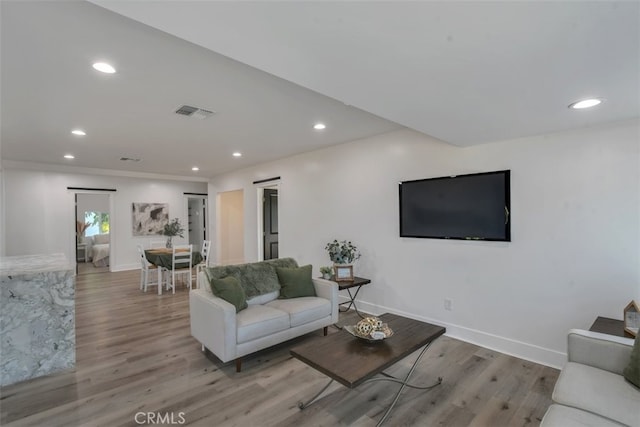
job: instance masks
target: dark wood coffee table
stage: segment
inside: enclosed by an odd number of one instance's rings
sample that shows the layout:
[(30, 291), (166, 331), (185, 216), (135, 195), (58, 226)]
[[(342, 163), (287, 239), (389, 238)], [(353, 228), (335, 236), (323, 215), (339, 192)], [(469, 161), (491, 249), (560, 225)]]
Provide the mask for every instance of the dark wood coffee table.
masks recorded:
[[(381, 342), (369, 343), (353, 336), (345, 330), (316, 339), (290, 350), (291, 355), (331, 378), (326, 386), (306, 403), (299, 402), (299, 408), (304, 409), (320, 397), (334, 380), (352, 389), (366, 382), (386, 380), (399, 383), (401, 386), (392, 402), (380, 420), (378, 426), (383, 423), (395, 405), (401, 393), (405, 387), (428, 390), (441, 383), (442, 377), (433, 385), (424, 387), (412, 385), (408, 381), (422, 355), (433, 341), (446, 332), (446, 328), (392, 314), (385, 314), (379, 317), (383, 322), (388, 324), (394, 332), (393, 336)], [(421, 348), (424, 347), (404, 379), (395, 378), (382, 371)], [(378, 374), (383, 376), (374, 378)]]

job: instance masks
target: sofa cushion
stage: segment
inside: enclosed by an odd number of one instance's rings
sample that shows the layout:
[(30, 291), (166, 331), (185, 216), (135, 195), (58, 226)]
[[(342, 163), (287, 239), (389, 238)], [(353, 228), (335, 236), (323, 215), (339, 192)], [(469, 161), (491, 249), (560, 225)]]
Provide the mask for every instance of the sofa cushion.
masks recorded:
[(263, 305), (252, 305), (240, 312), (236, 315), (237, 335), (237, 344), (246, 342), (285, 330), (290, 328), (290, 322), (288, 313), (274, 308)]
[(248, 299), (257, 296), (280, 290), (280, 285), (274, 268), (281, 267), (286, 267), (290, 268), (297, 267), (296, 261), (291, 258), (283, 258), (259, 262), (235, 265), (231, 265), (211, 267), (205, 269), (209, 278), (221, 278), (227, 276), (233, 276), (238, 279), (245, 292)]
[(269, 307), (288, 313), (290, 320), (291, 327), (302, 325), (331, 315), (331, 304), (329, 300), (317, 297), (298, 297), (300, 298), (282, 299), (275, 300), (265, 305)]
[(283, 299), (313, 296), (316, 296), (315, 288), (312, 279), (312, 265), (307, 265), (299, 268), (276, 268), (276, 272), (281, 286), (279, 298)]
[(615, 422), (591, 413), (581, 410), (562, 405), (553, 404), (549, 407), (542, 420), (541, 426), (546, 427), (619, 427), (622, 425)]
[(629, 363), (624, 369), (623, 374), (626, 379), (637, 387), (640, 387), (640, 335), (637, 335), (635, 339)]
[(562, 370), (554, 388), (553, 400), (557, 403), (592, 412), (626, 425), (640, 427), (640, 419), (637, 415), (640, 404), (640, 392), (632, 385), (625, 381), (623, 376), (607, 371), (578, 363), (568, 362)]
[(246, 296), (243, 289), (240, 285), (239, 281), (233, 276), (228, 276), (220, 279), (213, 278), (210, 282), (210, 286), (213, 294), (218, 297), (221, 298), (235, 306), (237, 313), (247, 308)]

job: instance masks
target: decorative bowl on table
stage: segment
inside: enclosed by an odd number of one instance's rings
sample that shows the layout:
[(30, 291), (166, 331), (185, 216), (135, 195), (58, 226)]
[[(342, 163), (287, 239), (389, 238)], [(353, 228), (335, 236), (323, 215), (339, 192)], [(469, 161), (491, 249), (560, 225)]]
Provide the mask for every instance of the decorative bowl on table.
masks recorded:
[(369, 342), (380, 342), (387, 338), (391, 337), (393, 333), (392, 329), (385, 323), (376, 317), (366, 317), (360, 321), (355, 325), (345, 325), (344, 328), (348, 332), (356, 337)]

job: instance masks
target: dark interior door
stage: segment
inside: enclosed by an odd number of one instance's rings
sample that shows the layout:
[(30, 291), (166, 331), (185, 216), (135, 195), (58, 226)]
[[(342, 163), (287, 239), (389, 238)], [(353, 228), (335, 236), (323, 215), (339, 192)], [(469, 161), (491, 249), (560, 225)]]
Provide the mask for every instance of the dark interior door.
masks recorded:
[(263, 216), (264, 222), (263, 226), (264, 258), (265, 260), (278, 258), (278, 193), (276, 189), (264, 189), (263, 204)]

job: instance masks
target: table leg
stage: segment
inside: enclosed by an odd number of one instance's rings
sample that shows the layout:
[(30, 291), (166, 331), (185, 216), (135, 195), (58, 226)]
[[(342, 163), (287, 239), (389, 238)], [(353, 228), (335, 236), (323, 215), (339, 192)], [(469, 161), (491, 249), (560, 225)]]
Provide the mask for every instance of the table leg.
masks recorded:
[[(358, 310), (355, 301), (355, 299), (362, 285), (360, 285), (356, 290), (355, 294), (352, 295), (351, 292), (350, 287), (346, 289), (349, 295), (350, 299), (349, 301), (341, 303), (339, 303), (339, 312), (346, 312), (350, 310), (351, 306), (353, 306), (356, 313), (360, 318), (364, 318), (364, 317)], [(342, 331), (343, 327), (336, 323), (336, 324), (331, 325), (338, 329)], [(346, 310), (340, 310), (340, 306), (345, 304), (349, 304)]]
[(352, 295), (350, 287), (346, 289), (349, 295), (350, 299), (350, 300), (346, 302), (340, 303), (340, 305), (343, 305), (348, 304), (348, 307), (344, 310), (340, 310), (343, 312), (349, 311), (352, 306), (356, 312), (356, 313), (360, 318), (364, 318), (364, 316), (358, 311), (355, 300), (362, 286), (358, 286), (356, 289), (355, 294)]
[(158, 290), (158, 295), (162, 295), (162, 267), (158, 266), (157, 268), (158, 272), (158, 286), (157, 284)]
[[(377, 424), (376, 427), (382, 426), (399, 399), (401, 393), (404, 389), (406, 387), (423, 390), (429, 390), (441, 384), (443, 379), (442, 377), (438, 377), (437, 382), (428, 386), (417, 386), (408, 382), (418, 363), (426, 351), (433, 342), (429, 342), (422, 350), (414, 362), (404, 379), (398, 379), (382, 371), (383, 378), (374, 378), (364, 381), (363, 384), (376, 381), (391, 381), (401, 384), (400, 388), (397, 392), (392, 402), (386, 410), (382, 417)], [(319, 392), (306, 402), (298, 401), (298, 407), (302, 410), (309, 406), (314, 402), (326, 391), (329, 386), (333, 383), (334, 379), (331, 379)]]
[(309, 406), (311, 404), (331, 385), (334, 380), (332, 378), (319, 392), (308, 401), (305, 403), (301, 401), (298, 402), (298, 408), (302, 410)]
[(376, 381), (390, 381), (400, 383), (401, 387), (397, 392), (392, 402), (383, 415), (375, 427), (378, 427), (382, 425), (396, 404), (402, 391), (407, 387), (424, 390), (429, 390), (442, 383), (442, 377), (439, 377), (435, 384), (428, 386), (418, 386), (407, 383), (410, 377), (416, 368), (417, 364), (431, 344), (429, 342), (422, 350), (416, 359), (411, 368), (403, 380), (398, 379), (385, 373), (381, 373), (386, 377), (382, 378), (375, 378), (365, 381), (364, 383)]

